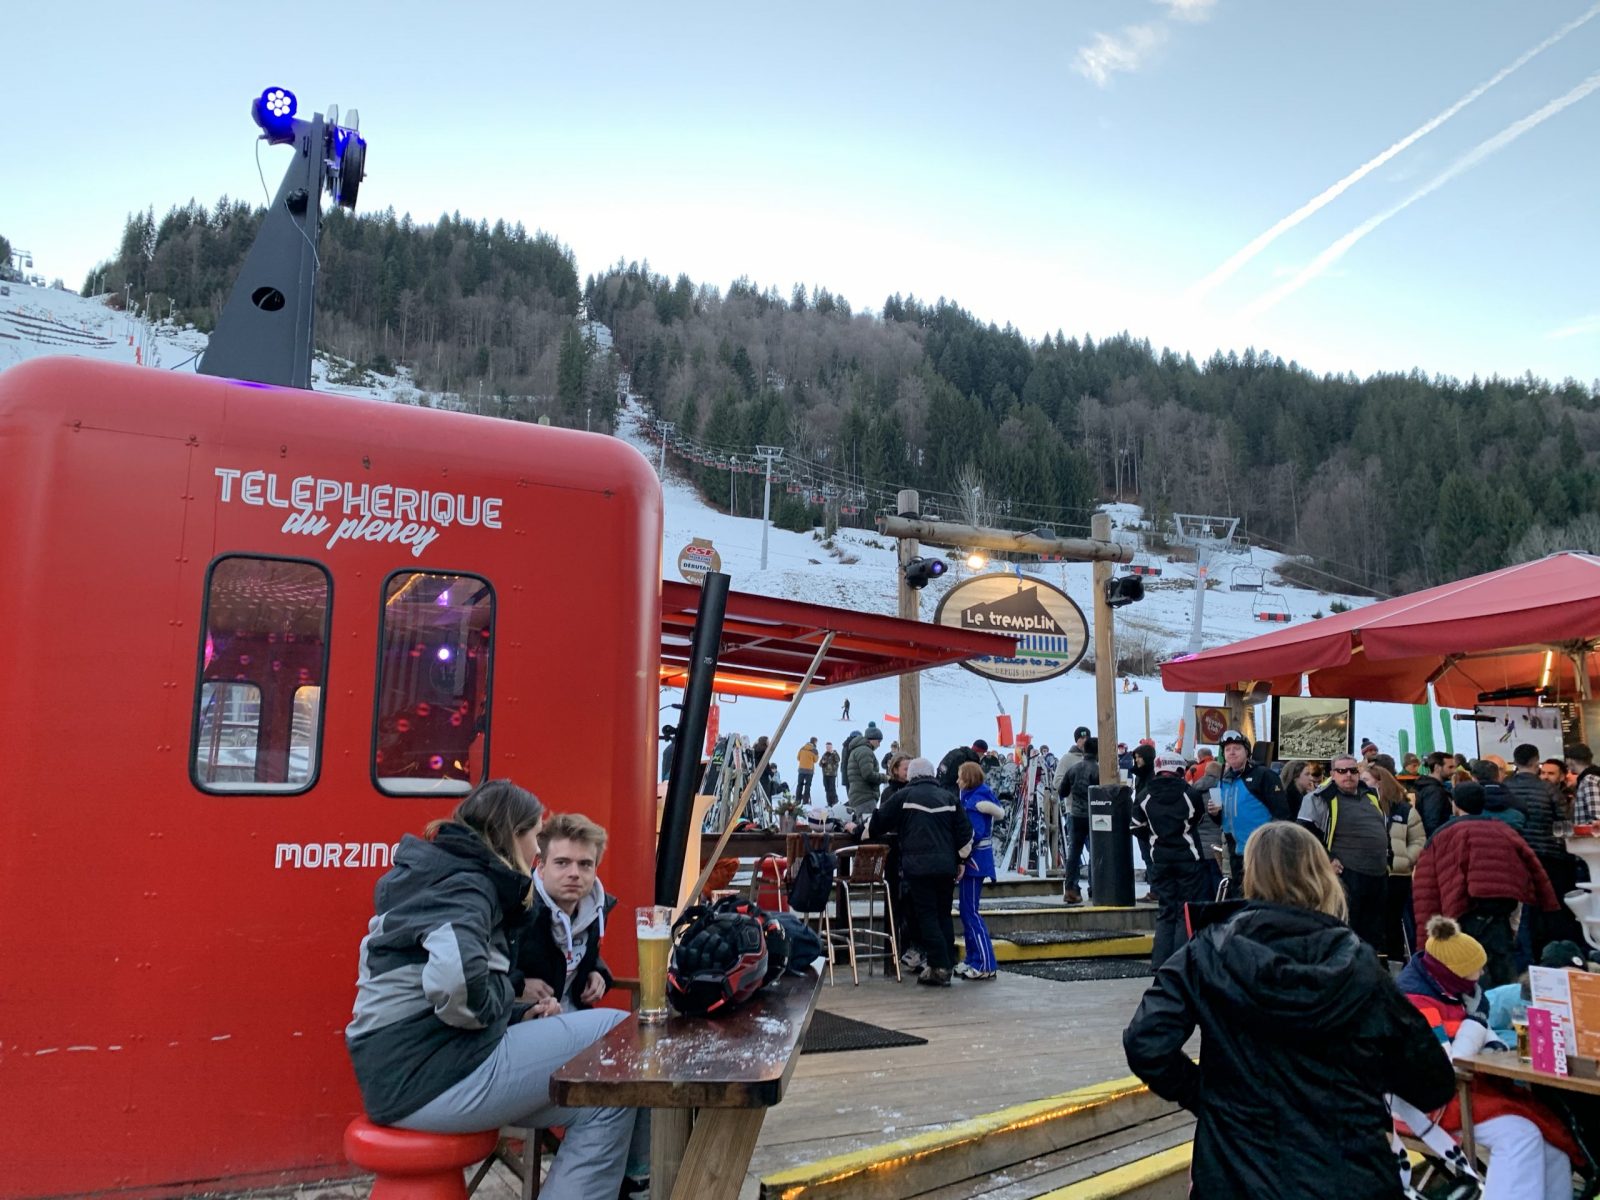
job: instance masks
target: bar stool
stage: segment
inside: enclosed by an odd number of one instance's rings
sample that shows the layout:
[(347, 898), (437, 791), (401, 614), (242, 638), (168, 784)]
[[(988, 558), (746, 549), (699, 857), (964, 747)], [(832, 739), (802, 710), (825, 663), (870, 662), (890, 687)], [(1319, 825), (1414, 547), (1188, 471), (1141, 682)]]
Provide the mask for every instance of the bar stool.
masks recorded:
[[(857, 895), (864, 895), (867, 906), (865, 926), (854, 926), (852, 917), (848, 924), (851, 940), (866, 939), (869, 949), (855, 951), (854, 959), (868, 963), (869, 975), (871, 962), (886, 958), (893, 963), (897, 982), (902, 981), (893, 905), (886, 877), (886, 865), (889, 848), (881, 844), (863, 844), (838, 851), (840, 868), (839, 883), (843, 891), (845, 908), (848, 914)], [(877, 914), (875, 903), (880, 892), (883, 899), (886, 922), (882, 929), (873, 927)], [(875, 939), (878, 949), (870, 949)]]
[[(792, 895), (785, 895), (791, 912), (815, 928), (827, 952), (828, 979), (831, 987), (834, 983), (834, 963), (836, 950), (845, 949), (851, 969), (853, 984), (859, 985), (855, 943), (848, 891), (844, 880), (836, 874), (831, 884), (829, 904), (836, 905), (843, 914), (845, 930), (842, 934), (836, 931), (826, 903), (820, 912), (804, 912), (793, 908)], [(806, 854), (808, 834), (792, 832), (785, 835), (785, 845), (789, 871), (793, 871)], [(784, 889), (788, 894), (786, 871)]]
[(495, 1130), (459, 1135), (414, 1131), (378, 1125), (361, 1116), (348, 1125), (343, 1138), (344, 1154), (351, 1163), (377, 1175), (370, 1193), (371, 1200), (466, 1200), (467, 1194), (462, 1173), (463, 1168), (492, 1156), (500, 1138)]

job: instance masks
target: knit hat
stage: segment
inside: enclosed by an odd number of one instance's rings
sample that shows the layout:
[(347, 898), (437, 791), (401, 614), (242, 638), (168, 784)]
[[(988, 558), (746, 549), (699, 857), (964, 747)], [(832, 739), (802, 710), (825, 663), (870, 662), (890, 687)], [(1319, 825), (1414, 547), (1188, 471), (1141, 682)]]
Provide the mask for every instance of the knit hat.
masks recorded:
[(925, 758), (920, 757), (909, 760), (907, 770), (907, 780), (913, 780), (923, 778), (933, 778), (935, 774), (935, 768), (931, 761)]
[(1454, 975), (1464, 980), (1469, 980), (1486, 966), (1487, 953), (1476, 939), (1462, 932), (1456, 921), (1441, 914), (1435, 916), (1428, 922), (1425, 949), (1427, 953)]
[(1185, 771), (1187, 765), (1183, 756), (1169, 751), (1159, 754), (1155, 761), (1155, 773), (1168, 773), (1182, 775)]
[(872, 722), (869, 723), (863, 735), (865, 741), (876, 743), (881, 743), (882, 739), (882, 731)]
[(1456, 785), (1451, 794), (1453, 804), (1469, 815), (1482, 815), (1486, 802), (1486, 795), (1482, 785), (1474, 782), (1464, 782)]
[(979, 752), (983, 752), (989, 750), (989, 745), (985, 739), (980, 738), (973, 741), (972, 745), (972, 749)]
[(1585, 959), (1581, 949), (1575, 942), (1568, 940), (1557, 940), (1547, 944), (1541, 956), (1540, 965), (1544, 967), (1584, 969)]

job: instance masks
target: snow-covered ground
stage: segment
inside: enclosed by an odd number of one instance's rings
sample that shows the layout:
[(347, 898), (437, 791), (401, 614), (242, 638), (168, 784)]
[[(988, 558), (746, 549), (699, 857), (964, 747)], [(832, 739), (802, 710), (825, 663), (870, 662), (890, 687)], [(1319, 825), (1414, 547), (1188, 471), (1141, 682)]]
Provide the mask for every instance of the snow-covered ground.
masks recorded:
[[(896, 558), (893, 542), (870, 531), (841, 529), (830, 554), (817, 534), (769, 530), (767, 569), (761, 570), (761, 521), (729, 516), (706, 505), (674, 471), (670, 455), (666, 466), (663, 562), (674, 577), (678, 551), (696, 537), (711, 539), (736, 589), (891, 615), (896, 611)], [(163, 323), (145, 324), (71, 293), (11, 283), (11, 295), (0, 298), (0, 367), (44, 354), (73, 354), (191, 372), (206, 335)], [(1028, 700), (1027, 730), (1060, 751), (1078, 724), (1093, 724), (1095, 696), (1093, 675), (1077, 670), (1041, 684), (995, 684), (954, 665), (922, 673), (923, 748), (931, 756), (980, 736), (996, 741), (996, 715), (1006, 712), (1020, 731), (1024, 696)], [(1356, 607), (1367, 600), (1280, 585), (1271, 573), (1279, 558), (1256, 549), (1250, 557), (1225, 558), (1212, 573), (1223, 585), (1207, 592), (1202, 639), (1207, 647), (1241, 640), (1277, 627), (1255, 619), (1256, 594), (1227, 590), (1233, 566), (1260, 568), (1296, 624), (1328, 611), (1335, 600)], [(847, 733), (875, 720), (893, 740), (899, 700), (897, 680), (888, 679), (816, 692), (803, 700), (776, 761), (784, 777), (792, 779), (795, 749), (810, 735), (839, 746)], [(1149, 581), (1145, 600), (1118, 611), (1118, 639), (1149, 636), (1163, 658), (1186, 648), (1193, 613), (1193, 565), (1162, 563), (1163, 576)], [(1176, 737), (1183, 696), (1162, 691), (1159, 677), (1144, 677), (1138, 692), (1117, 694), (1119, 739), (1132, 744), (1147, 734), (1165, 746)], [(406, 372), (394, 377), (371, 376), (369, 386), (329, 385), (330, 364), (319, 358), (315, 371), (317, 387), (381, 401), (451, 406), (452, 399), (420, 392)], [(1355, 732), (1396, 753), (1399, 730), (1413, 728), (1409, 706), (1357, 703)], [(783, 711), (779, 703), (742, 698), (724, 703), (721, 728), (754, 736), (773, 731)], [(1091, 565), (1054, 563), (1023, 567), (1029, 575), (1061, 588), (1091, 614)], [(649, 416), (635, 398), (619, 414), (619, 434), (657, 464), (660, 454), (644, 435)], [(942, 592), (971, 574), (963, 565), (954, 567), (921, 594), (922, 615), (930, 618)], [(1127, 527), (1140, 518), (1134, 505), (1113, 507), (1113, 523)], [(839, 718), (845, 698), (851, 702), (852, 720)], [(596, 325), (597, 340), (609, 341), (609, 332)], [(1266, 729), (1265, 705), (1257, 718)], [(662, 705), (679, 699), (668, 691)]]

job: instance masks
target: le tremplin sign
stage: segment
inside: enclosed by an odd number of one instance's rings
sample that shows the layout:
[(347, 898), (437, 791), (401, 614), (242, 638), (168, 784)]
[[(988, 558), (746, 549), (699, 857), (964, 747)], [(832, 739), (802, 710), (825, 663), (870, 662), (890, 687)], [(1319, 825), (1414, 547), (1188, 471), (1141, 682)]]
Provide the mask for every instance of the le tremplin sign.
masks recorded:
[(1044, 583), (993, 572), (964, 581), (945, 594), (935, 613), (934, 622), (956, 628), (1014, 636), (1019, 640), (1017, 657), (980, 656), (960, 663), (964, 668), (986, 678), (1006, 683), (1028, 683), (1050, 679), (1068, 672), (1084, 657), (1089, 641), (1088, 623), (1081, 609), (1063, 591)]

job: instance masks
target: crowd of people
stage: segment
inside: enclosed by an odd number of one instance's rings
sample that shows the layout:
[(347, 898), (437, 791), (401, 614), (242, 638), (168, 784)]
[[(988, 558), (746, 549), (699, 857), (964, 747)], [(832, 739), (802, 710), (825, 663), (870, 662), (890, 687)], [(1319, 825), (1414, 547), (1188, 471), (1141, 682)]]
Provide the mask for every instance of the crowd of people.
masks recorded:
[[(1152, 961), (1158, 973), (1124, 1039), (1131, 1066), (1159, 1094), (1189, 1107), (1199, 1116), (1193, 1180), (1197, 1195), (1316, 1195), (1348, 1186), (1354, 1195), (1400, 1196), (1406, 1161), (1395, 1131), (1448, 1140), (1461, 1129), (1450, 1056), (1515, 1044), (1512, 1022), (1528, 1006), (1530, 965), (1584, 966), (1588, 957), (1580, 926), (1559, 901), (1587, 872), (1561, 841), (1571, 825), (1600, 822), (1600, 772), (1587, 745), (1572, 744), (1561, 760), (1542, 758), (1533, 744), (1517, 745), (1509, 761), (1435, 753), (1395, 760), (1370, 741), (1329, 761), (1262, 762), (1246, 735), (1231, 729), (1192, 761), (1147, 742), (1116, 750), (1119, 771), (1133, 786), (1132, 830), (1158, 914)], [(831, 799), (834, 772), (842, 773), (851, 834), (891, 843), (894, 881), (920, 983), (994, 977), (993, 947), (977, 907), (984, 881), (996, 878), (991, 828), (1014, 815), (1027, 780), (1039, 780), (1056, 812), (1064, 902), (1081, 903), (1090, 788), (1100, 782), (1101, 747), (1086, 726), (1059, 760), (1043, 745), (1006, 760), (979, 740), (932, 761), (906, 756), (871, 723), (841, 745), (802, 748), (801, 769), (822, 768)], [(1480, 1076), (1472, 1086), (1478, 1144), (1490, 1150), (1483, 1194), (1491, 1200), (1568, 1200), (1573, 1171), (1590, 1165), (1573, 1132), (1582, 1115)], [(950, 911), (957, 884), (966, 959), (957, 963)], [(1203, 1037), (1198, 1066), (1183, 1048), (1197, 1026)]]
[[(1569, 745), (1564, 760), (1543, 759), (1532, 743), (1516, 746), (1510, 763), (1437, 753), (1396, 764), (1371, 742), (1326, 764), (1291, 762), (1276, 770), (1252, 761), (1248, 739), (1231, 730), (1221, 738), (1222, 760), (1191, 765), (1175, 754), (1135, 756), (1136, 833), (1151, 843), (1150, 887), (1159, 909), (1154, 961), (1158, 973), (1123, 1039), (1131, 1067), (1159, 1094), (1192, 1109), (1198, 1118), (1193, 1177), (1197, 1194), (1274, 1195), (1333, 1193), (1400, 1197), (1405, 1165), (1394, 1131), (1454, 1135), (1462, 1128), (1449, 1058), (1516, 1045), (1512, 1022), (1528, 1007), (1530, 966), (1585, 967), (1588, 956), (1577, 921), (1559, 902), (1585, 871), (1559, 836), (1600, 813), (1600, 773), (1586, 744)], [(1600, 1115), (1478, 1075), (1472, 1085), (1475, 1136), (1490, 1153), (1482, 1194), (1492, 1200), (1571, 1200), (1573, 1172), (1594, 1170), (1578, 1134), (1600, 1127)], [(1208, 848), (1229, 864), (1224, 888), (1203, 872)], [(1182, 1048), (1197, 1026), (1202, 1034), (1198, 1067)], [(1207, 814), (1217, 821), (1218, 842), (1202, 831)], [(1265, 1129), (1254, 1118), (1267, 1110), (1276, 1117)]]
[[(1519, 744), (1508, 763), (1436, 753), (1397, 765), (1373, 743), (1327, 762), (1259, 763), (1248, 737), (1228, 730), (1215, 757), (1118, 746), (1117, 764), (1133, 784), (1132, 826), (1157, 914), (1152, 983), (1123, 1038), (1130, 1065), (1155, 1091), (1197, 1113), (1192, 1179), (1199, 1195), (1286, 1195), (1352, 1189), (1351, 1195), (1399, 1196), (1404, 1164), (1393, 1131), (1449, 1136), (1461, 1128), (1449, 1056), (1514, 1043), (1511, 1025), (1528, 1006), (1530, 965), (1586, 966), (1583, 933), (1559, 900), (1586, 872), (1561, 835), (1600, 818), (1600, 772), (1587, 745), (1571, 744), (1560, 762)], [(598, 1007), (614, 982), (600, 952), (612, 900), (597, 878), (607, 831), (578, 813), (548, 814), (537, 798), (508, 780), (477, 786), (447, 819), (403, 840), (375, 892), (376, 912), (361, 946), (356, 1004), (345, 1037), (369, 1117), (382, 1124), (447, 1133), (508, 1126), (565, 1128), (544, 1195), (608, 1199), (647, 1187), (648, 1123), (632, 1108), (558, 1108), (549, 1099), (550, 1073), (622, 1020), (621, 1010)], [(831, 803), (842, 779), (845, 835), (886, 844), (905, 964), (928, 986), (995, 979), (995, 953), (979, 907), (984, 884), (997, 876), (992, 831), (1034, 779), (1057, 797), (1064, 900), (1079, 903), (1090, 788), (1100, 781), (1100, 746), (1085, 726), (1059, 761), (1043, 746), (1008, 760), (979, 739), (933, 760), (904, 753), (872, 722), (835, 747), (811, 737), (797, 752), (797, 797), (810, 802), (816, 771)], [(1491, 1200), (1568, 1200), (1573, 1169), (1589, 1166), (1579, 1137), (1585, 1116), (1480, 1077), (1472, 1083), (1477, 1141), (1491, 1151), (1483, 1194)], [(964, 954), (957, 958), (952, 902), (962, 921)], [(1196, 1027), (1202, 1038), (1198, 1065), (1184, 1048)]]

